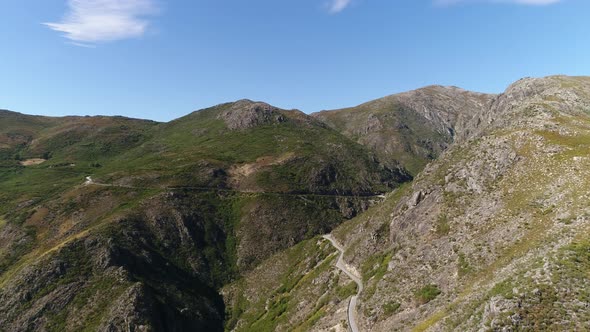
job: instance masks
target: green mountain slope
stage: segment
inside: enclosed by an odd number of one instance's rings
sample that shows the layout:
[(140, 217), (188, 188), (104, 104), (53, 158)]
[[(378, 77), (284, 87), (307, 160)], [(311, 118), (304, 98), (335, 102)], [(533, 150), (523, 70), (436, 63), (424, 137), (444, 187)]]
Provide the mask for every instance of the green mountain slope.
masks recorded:
[[(326, 127), (321, 123), (298, 111), (287, 111), (278, 109), (266, 104), (247, 101), (225, 104), (197, 112), (169, 123), (160, 125), (154, 132), (154, 137), (144, 145), (121, 156), (114, 165), (120, 169), (127, 169), (136, 176), (138, 171), (146, 173), (138, 180), (173, 185), (196, 186), (210, 185), (218, 187), (250, 192), (278, 192), (370, 195), (407, 180), (408, 176), (402, 170), (385, 168), (360, 145), (350, 141), (337, 132)], [(159, 173), (150, 180), (150, 168)], [(166, 179), (167, 170), (172, 174)]]
[(112, 330), (130, 326), (159, 330), (223, 330), (225, 306), (218, 291), (222, 286), (246, 273), (272, 254), (318, 234), (323, 234), (367, 208), (375, 200), (374, 196), (410, 179), (403, 170), (385, 167), (363, 147), (301, 112), (280, 110), (267, 104), (242, 101), (210, 108), (166, 124), (115, 117), (87, 117), (47, 118), (2, 111), (0, 128), (3, 135), (0, 204), (0, 330)]

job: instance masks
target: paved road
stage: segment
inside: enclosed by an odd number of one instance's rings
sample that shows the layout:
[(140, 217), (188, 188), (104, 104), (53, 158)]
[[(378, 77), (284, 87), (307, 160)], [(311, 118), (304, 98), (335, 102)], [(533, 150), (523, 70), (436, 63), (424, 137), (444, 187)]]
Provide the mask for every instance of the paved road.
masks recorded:
[(337, 197), (348, 198), (352, 197), (357, 198), (364, 198), (369, 199), (374, 198), (381, 199), (386, 196), (380, 195), (362, 195), (342, 194), (302, 193), (296, 193), (272, 192), (242, 191), (231, 189), (220, 188), (204, 187), (180, 186), (163, 187), (153, 186), (149, 187), (143, 186), (120, 185), (97, 182), (93, 180), (91, 176), (86, 176), (83, 185), (87, 186), (91, 185), (105, 187), (117, 187), (131, 189), (154, 189), (177, 190), (190, 190), (212, 192), (223, 192), (243, 194), (262, 194), (283, 196), (304, 197)]
[(363, 289), (363, 285), (362, 280), (355, 275), (346, 265), (343, 259), (344, 249), (330, 234), (322, 236), (326, 239), (340, 252), (340, 254), (336, 264), (336, 267), (343, 271), (347, 275), (357, 284), (357, 294), (351, 297), (349, 304), (347, 313), (348, 319), (349, 330), (353, 332), (359, 332), (358, 326), (356, 322), (356, 310), (357, 300), (361, 293)]

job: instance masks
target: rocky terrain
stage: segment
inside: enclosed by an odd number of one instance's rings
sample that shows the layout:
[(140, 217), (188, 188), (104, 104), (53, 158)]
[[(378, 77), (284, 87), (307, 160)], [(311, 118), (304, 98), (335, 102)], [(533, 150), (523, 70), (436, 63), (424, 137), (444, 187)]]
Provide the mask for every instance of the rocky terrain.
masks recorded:
[[(587, 196), (590, 176), (587, 163), (590, 146), (590, 78), (557, 76), (540, 79), (524, 79), (513, 84), (500, 96), (486, 96), (486, 107), (473, 111), (461, 126), (455, 126), (455, 139), (439, 158), (428, 165), (412, 182), (388, 194), (384, 201), (335, 229), (333, 233), (346, 248), (345, 261), (362, 276), (365, 285), (357, 307), (361, 331), (440, 331), (585, 330), (590, 328), (587, 315), (590, 302), (588, 295), (590, 247), (587, 240), (589, 228)], [(309, 330), (326, 331), (345, 331), (347, 327), (338, 310), (327, 305), (313, 310), (317, 323)], [(296, 298), (324, 280), (320, 276), (297, 286), (308, 290), (291, 292), (290, 296)], [(301, 308), (294, 306), (286, 310), (286, 318), (296, 312), (301, 316)], [(330, 296), (331, 289), (316, 294), (317, 300)], [(329, 272), (345, 276), (334, 267)], [(307, 273), (313, 275), (319, 268), (310, 268)]]
[(347, 109), (320, 112), (312, 115), (352, 139), (366, 146), (384, 161), (392, 165), (400, 165), (415, 175), (429, 162), (435, 159), (454, 142), (463, 140), (478, 131), (478, 115), (488, 109), (495, 95), (470, 92), (456, 87), (430, 86), (417, 90), (386, 97)]
[[(346, 269), (360, 276), (364, 285), (355, 310), (360, 331), (437, 331), (590, 330), (590, 260), (588, 191), (590, 178), (590, 78), (557, 76), (520, 80), (498, 95), (473, 93), (453, 87), (434, 86), (373, 101), (353, 108), (307, 115), (245, 100), (199, 111), (169, 123), (106, 117), (45, 118), (2, 111), (0, 115), (0, 330), (116, 330), (348, 331), (348, 299), (358, 292), (356, 283), (335, 266), (339, 253), (322, 235), (329, 232), (344, 246)], [(83, 184), (87, 175), (96, 183)]]

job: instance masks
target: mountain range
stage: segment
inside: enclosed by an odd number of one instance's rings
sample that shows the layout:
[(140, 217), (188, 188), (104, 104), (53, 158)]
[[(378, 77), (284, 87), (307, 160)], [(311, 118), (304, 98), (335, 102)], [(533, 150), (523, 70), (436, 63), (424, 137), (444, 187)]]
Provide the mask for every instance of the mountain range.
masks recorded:
[[(352, 313), (360, 331), (437, 331), (590, 330), (590, 206), (588, 200), (590, 180), (590, 77), (553, 76), (518, 80), (502, 94), (473, 93), (456, 87), (432, 86), (375, 100), (355, 107), (312, 114), (276, 108), (265, 103), (242, 100), (201, 110), (167, 123), (117, 117), (42, 117), (0, 110), (0, 331), (348, 331)], [(330, 239), (342, 245), (344, 266), (336, 267), (340, 252)], [(360, 290), (353, 274), (363, 286), (353, 306), (348, 301)]]

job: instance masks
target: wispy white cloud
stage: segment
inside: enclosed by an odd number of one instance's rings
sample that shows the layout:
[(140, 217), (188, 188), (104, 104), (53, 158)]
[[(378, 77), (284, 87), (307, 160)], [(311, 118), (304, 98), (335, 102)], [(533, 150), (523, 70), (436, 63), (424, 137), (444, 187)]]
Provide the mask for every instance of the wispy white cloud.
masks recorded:
[(526, 5), (548, 5), (563, 2), (563, 0), (434, 0), (435, 4), (442, 5), (450, 5), (464, 3), (480, 3), (484, 2), (491, 3), (508, 3)]
[(328, 4), (328, 9), (330, 13), (338, 13), (342, 11), (348, 7), (351, 4), (352, 0), (330, 0)]
[(76, 46), (87, 48), (96, 48), (96, 45), (92, 44), (88, 44), (82, 43), (72, 41), (67, 43)]
[(144, 35), (150, 22), (145, 17), (156, 13), (157, 9), (154, 0), (68, 0), (68, 11), (60, 22), (52, 23), (42, 23), (53, 30), (63, 33), (65, 38), (71, 40), (73, 45), (85, 45), (99, 43), (138, 37)]

